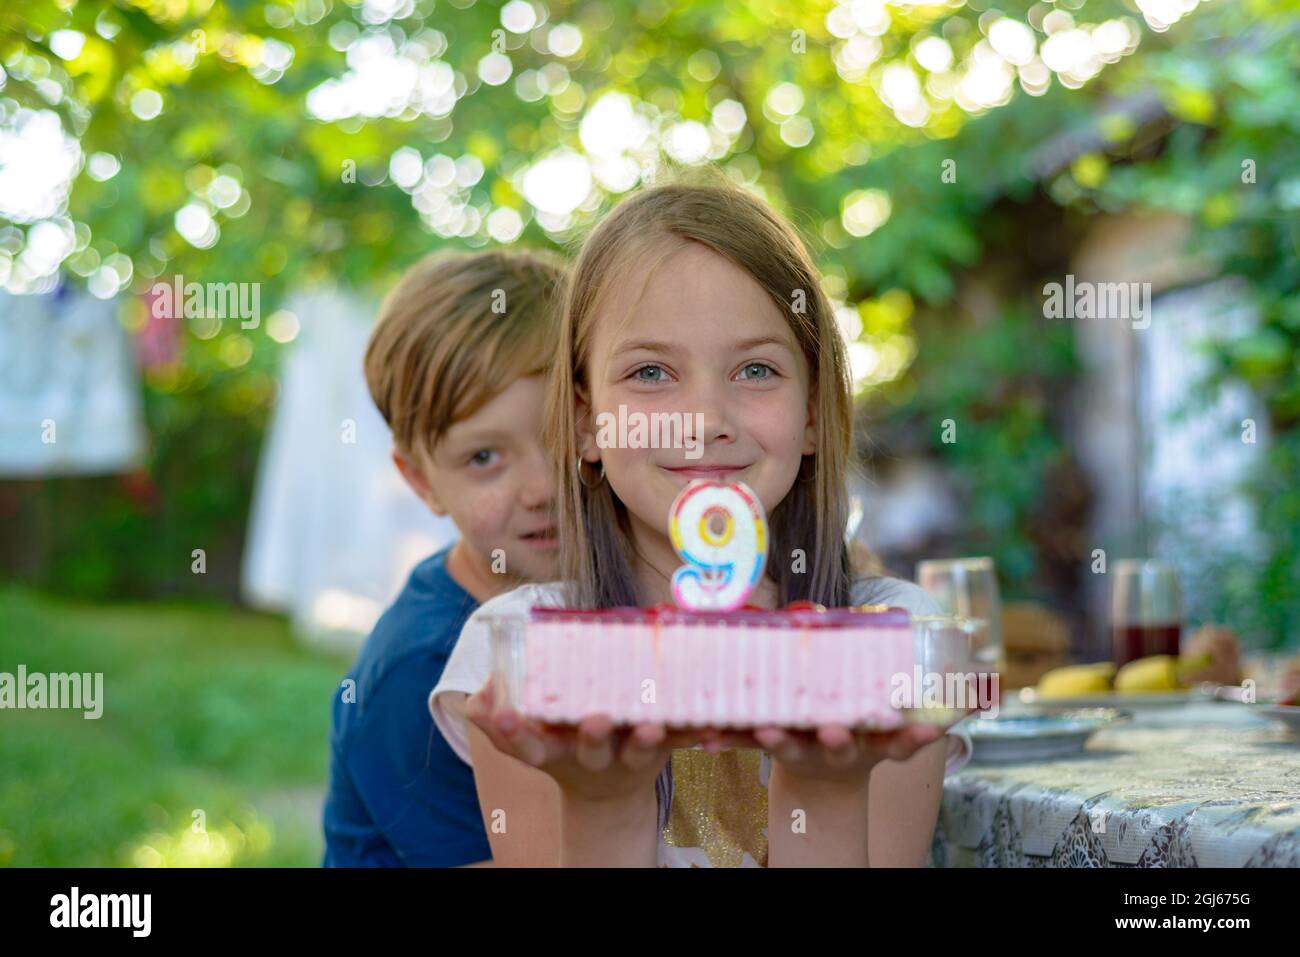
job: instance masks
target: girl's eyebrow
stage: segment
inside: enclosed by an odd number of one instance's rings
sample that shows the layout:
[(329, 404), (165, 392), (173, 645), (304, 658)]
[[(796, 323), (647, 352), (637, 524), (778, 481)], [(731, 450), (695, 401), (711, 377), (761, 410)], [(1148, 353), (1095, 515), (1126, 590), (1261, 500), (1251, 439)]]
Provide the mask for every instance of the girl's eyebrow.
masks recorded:
[(644, 350), (649, 352), (670, 353), (676, 351), (676, 346), (672, 343), (650, 340), (634, 340), (621, 344), (613, 355), (618, 356), (625, 353)]
[[(675, 352), (680, 348), (679, 344), (650, 340), (634, 340), (623, 344), (616, 350), (615, 357), (630, 352), (643, 350), (651, 352), (670, 354)], [(793, 351), (789, 341), (783, 337), (772, 335), (743, 340), (734, 343), (732, 347), (733, 351), (746, 351), (766, 345), (775, 345)]]
[(786, 338), (778, 336), (764, 336), (737, 342), (733, 348), (737, 351), (746, 351), (757, 348), (764, 345), (775, 345), (793, 351), (792, 347)]

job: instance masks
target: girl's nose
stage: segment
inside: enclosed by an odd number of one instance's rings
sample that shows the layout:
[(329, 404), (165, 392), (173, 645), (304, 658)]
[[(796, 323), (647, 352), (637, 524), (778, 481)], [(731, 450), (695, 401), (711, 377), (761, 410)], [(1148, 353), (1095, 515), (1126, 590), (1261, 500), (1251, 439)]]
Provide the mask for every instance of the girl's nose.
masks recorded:
[(728, 399), (727, 383), (723, 382), (703, 385), (693, 393), (689, 410), (692, 415), (693, 422), (700, 423), (702, 434), (697, 438), (704, 443), (733, 440), (736, 432)]

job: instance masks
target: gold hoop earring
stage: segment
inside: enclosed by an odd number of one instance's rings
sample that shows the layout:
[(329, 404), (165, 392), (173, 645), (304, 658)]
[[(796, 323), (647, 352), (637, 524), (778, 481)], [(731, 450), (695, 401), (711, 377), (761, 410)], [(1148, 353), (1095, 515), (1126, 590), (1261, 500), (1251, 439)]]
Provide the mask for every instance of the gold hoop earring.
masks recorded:
[(584, 461), (580, 453), (577, 459), (577, 474), (579, 481), (585, 488), (592, 489), (599, 487), (604, 480), (605, 476), (605, 468), (602, 460), (600, 464), (600, 473), (597, 479), (594, 483), (588, 483), (583, 476), (583, 467)]

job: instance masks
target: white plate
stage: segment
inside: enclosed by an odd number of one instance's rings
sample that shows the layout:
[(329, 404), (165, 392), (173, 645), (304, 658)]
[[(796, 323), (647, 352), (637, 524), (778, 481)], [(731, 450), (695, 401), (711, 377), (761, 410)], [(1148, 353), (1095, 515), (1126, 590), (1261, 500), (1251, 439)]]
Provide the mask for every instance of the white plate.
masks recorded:
[(1110, 708), (1120, 708), (1128, 710), (1142, 710), (1174, 707), (1211, 700), (1211, 696), (1196, 690), (1166, 692), (1132, 693), (1106, 692), (1079, 696), (1055, 698), (1040, 698), (1034, 688), (1023, 688), (1017, 693), (1021, 703), (1047, 709)]
[(1098, 731), (1131, 718), (1131, 714), (1112, 708), (1085, 708), (1083, 709), (1005, 714), (995, 719), (973, 718), (964, 725), (974, 745), (972, 761), (984, 763), (996, 763), (1048, 759), (1069, 756), (1082, 752), (1088, 739)]

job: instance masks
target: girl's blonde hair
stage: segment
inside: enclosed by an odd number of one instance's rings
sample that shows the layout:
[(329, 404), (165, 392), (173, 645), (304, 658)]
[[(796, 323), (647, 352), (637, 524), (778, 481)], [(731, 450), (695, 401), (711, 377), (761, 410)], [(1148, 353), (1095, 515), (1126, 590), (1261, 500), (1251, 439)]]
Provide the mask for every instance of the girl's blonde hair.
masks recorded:
[[(850, 560), (845, 538), (848, 513), (846, 478), (852, 442), (850, 382), (844, 343), (808, 252), (794, 229), (763, 201), (716, 173), (703, 180), (651, 187), (618, 205), (588, 236), (571, 273), (561, 319), (556, 365), (548, 385), (545, 436), (555, 462), (562, 572), (574, 607), (603, 608), (639, 604), (632, 567), (633, 547), (626, 510), (605, 480), (590, 489), (580, 480), (576, 388), (590, 394), (587, 371), (595, 322), (612, 284), (633, 273), (637, 265), (656, 264), (684, 242), (700, 243), (740, 267), (766, 291), (785, 317), (806, 360), (816, 424), (816, 452), (803, 460), (795, 485), (770, 515), (769, 575), (776, 581), (781, 604), (805, 598), (832, 607), (850, 604)], [(798, 550), (803, 550), (803, 567), (796, 571)]]

